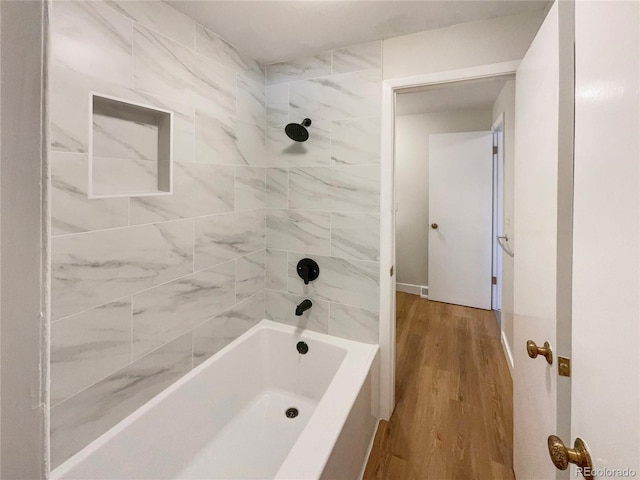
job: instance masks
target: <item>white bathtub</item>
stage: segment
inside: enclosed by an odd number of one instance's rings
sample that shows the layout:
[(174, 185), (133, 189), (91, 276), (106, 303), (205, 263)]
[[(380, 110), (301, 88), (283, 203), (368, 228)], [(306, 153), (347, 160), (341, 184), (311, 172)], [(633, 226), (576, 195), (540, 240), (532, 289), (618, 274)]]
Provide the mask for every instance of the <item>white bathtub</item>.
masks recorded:
[[(114, 427), (51, 473), (53, 480), (232, 479), (356, 479), (360, 475), (377, 423), (371, 412), (371, 373), (378, 346), (345, 340), (264, 320)], [(310, 350), (304, 355), (297, 353), (296, 344), (301, 340), (308, 344)], [(289, 407), (298, 407), (299, 415), (291, 420), (284, 413)]]

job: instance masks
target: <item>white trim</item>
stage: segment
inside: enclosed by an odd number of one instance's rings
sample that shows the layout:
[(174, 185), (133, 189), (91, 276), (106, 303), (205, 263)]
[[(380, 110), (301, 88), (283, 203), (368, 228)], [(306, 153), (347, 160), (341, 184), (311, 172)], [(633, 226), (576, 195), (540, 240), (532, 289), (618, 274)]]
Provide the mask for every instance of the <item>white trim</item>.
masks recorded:
[(493, 140), (494, 147), (498, 148), (497, 153), (492, 155), (493, 172), (492, 199), (492, 240), (491, 244), (492, 258), (492, 276), (496, 278), (496, 283), (492, 285), (492, 291), (491, 306), (493, 310), (500, 311), (502, 307), (502, 267), (503, 263), (502, 250), (498, 240), (499, 236), (503, 235), (504, 199), (504, 111), (498, 117), (492, 126)]
[(380, 425), (380, 421), (378, 418), (372, 437), (371, 437), (367, 452), (362, 466), (360, 474), (358, 478), (360, 480), (362, 480), (364, 476), (370, 455), (374, 445), (377, 434), (378, 429)]
[(396, 291), (416, 295), (422, 298), (428, 299), (428, 295), (423, 294), (423, 290), (426, 290), (428, 293), (428, 286), (414, 285), (416, 284), (400, 283), (396, 282)]
[(396, 282), (396, 291), (398, 292), (402, 292), (419, 296), (421, 291), (421, 287), (418, 285), (411, 284), (401, 283)]
[(383, 89), (388, 88), (396, 90), (435, 84), (477, 79), (481, 78), (514, 74), (522, 60), (514, 60), (510, 61), (453, 70), (438, 72), (406, 77), (383, 80)]
[(379, 332), (380, 352), (380, 414), (382, 418), (388, 420), (393, 412), (395, 405), (395, 276), (390, 275), (390, 270), (395, 264), (395, 231), (394, 150), (395, 99), (396, 90), (431, 84), (436, 84), (514, 74), (520, 64), (520, 60), (510, 61), (461, 69), (438, 72), (408, 77), (383, 80), (381, 88), (381, 174), (380, 209), (381, 214), (380, 229), (380, 312)]
[(504, 354), (508, 365), (511, 376), (513, 377), (514, 362), (512, 353), (509, 345), (505, 337), (504, 332), (505, 331), (501, 332), (501, 342), (503, 349)]
[(504, 124), (504, 112), (502, 112), (497, 118), (493, 124), (491, 128), (491, 131), (495, 131), (499, 129), (499, 126), (503, 128)]

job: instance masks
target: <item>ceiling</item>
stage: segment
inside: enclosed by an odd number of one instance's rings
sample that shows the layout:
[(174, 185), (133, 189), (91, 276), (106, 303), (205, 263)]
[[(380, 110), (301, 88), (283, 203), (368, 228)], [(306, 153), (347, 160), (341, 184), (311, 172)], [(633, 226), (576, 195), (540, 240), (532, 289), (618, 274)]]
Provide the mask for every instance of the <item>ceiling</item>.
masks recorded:
[(491, 108), (506, 82), (514, 76), (505, 76), (441, 85), (430, 87), (426, 87), (406, 93), (398, 93), (396, 99), (396, 115), (408, 115), (466, 109), (476, 109)]
[(175, 0), (167, 1), (177, 9), (196, 20), (260, 62), (268, 64), (308, 55), (322, 51), (463, 23), (545, 9), (549, 1), (504, 0), (496, 1), (473, 0), (469, 1), (448, 0), (402, 1), (365, 0), (355, 1), (330, 0), (264, 1), (244, 1)]

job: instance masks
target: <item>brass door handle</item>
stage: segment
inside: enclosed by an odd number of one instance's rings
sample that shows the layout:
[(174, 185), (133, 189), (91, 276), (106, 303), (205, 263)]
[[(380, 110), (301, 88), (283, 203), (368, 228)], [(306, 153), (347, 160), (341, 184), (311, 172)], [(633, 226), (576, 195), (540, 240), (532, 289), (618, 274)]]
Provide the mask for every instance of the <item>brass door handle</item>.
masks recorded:
[(546, 360), (548, 364), (552, 364), (553, 360), (552, 350), (549, 343), (545, 341), (543, 347), (538, 347), (534, 341), (528, 340), (526, 344), (528, 354), (530, 358), (535, 359), (538, 355), (543, 356)]
[(566, 470), (569, 463), (575, 464), (579, 467), (584, 478), (589, 479), (593, 478), (592, 471), (593, 467), (590, 455), (583, 440), (579, 438), (576, 438), (573, 449), (568, 449), (564, 444), (560, 438), (551, 434), (548, 438), (548, 449), (551, 460), (555, 467), (561, 470)]
[(436, 223), (432, 223), (431, 226), (432, 229), (438, 229), (438, 224)]

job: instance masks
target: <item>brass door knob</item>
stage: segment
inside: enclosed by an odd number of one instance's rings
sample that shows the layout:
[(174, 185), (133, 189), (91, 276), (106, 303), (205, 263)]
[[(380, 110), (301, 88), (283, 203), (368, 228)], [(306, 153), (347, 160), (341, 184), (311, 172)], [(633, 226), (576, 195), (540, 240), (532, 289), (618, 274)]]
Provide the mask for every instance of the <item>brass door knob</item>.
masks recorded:
[(570, 462), (579, 467), (584, 478), (589, 479), (593, 478), (592, 472), (593, 467), (590, 455), (583, 440), (579, 438), (576, 438), (573, 449), (568, 449), (564, 444), (560, 438), (551, 434), (548, 438), (548, 449), (551, 460), (555, 467), (561, 470), (566, 470)]
[(532, 340), (528, 340), (526, 344), (527, 348), (527, 352), (530, 358), (535, 359), (538, 355), (543, 356), (546, 360), (548, 364), (552, 364), (553, 360), (553, 357), (550, 345), (546, 340), (543, 347), (538, 347), (536, 343)]
[(432, 223), (431, 226), (432, 229), (438, 229), (438, 224), (436, 223)]

